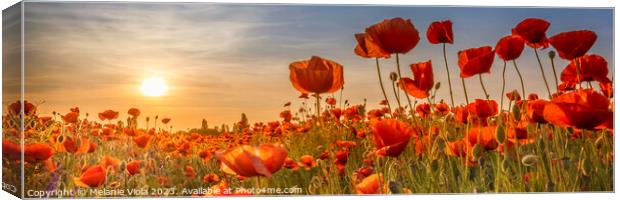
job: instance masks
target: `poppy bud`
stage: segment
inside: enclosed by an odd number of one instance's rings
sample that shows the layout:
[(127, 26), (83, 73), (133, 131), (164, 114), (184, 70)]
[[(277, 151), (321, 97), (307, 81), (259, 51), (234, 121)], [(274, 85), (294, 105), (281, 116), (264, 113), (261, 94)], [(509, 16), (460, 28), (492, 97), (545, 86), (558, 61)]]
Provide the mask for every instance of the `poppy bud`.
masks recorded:
[(437, 82), (435, 85), (435, 90), (438, 90), (441, 86), (441, 82)]
[(126, 162), (124, 161), (122, 161), (119, 166), (119, 170), (122, 171), (124, 171), (126, 167)]
[(391, 72), (389, 78), (390, 76), (390, 80), (395, 81), (398, 79), (398, 74), (395, 72)]
[(64, 142), (65, 137), (63, 136), (65, 135), (59, 135), (56, 140), (59, 144), (60, 143)]
[(496, 138), (499, 143), (502, 144), (504, 143), (506, 138), (505, 137), (505, 131), (503, 126), (502, 125), (498, 125), (496, 131)]
[(512, 109), (512, 113), (515, 119), (515, 120), (520, 121), (521, 115), (520, 108), (519, 106), (515, 104)]
[(549, 52), (548, 55), (550, 59), (554, 59), (556, 55), (555, 50), (554, 52), (553, 50)]
[(475, 144), (472, 150), (472, 154), (474, 158), (475, 159), (481, 158), (480, 157), (482, 153), (482, 148), (480, 144)]
[(536, 164), (539, 160), (539, 157), (535, 155), (530, 155), (532, 154), (528, 155), (527, 155), (523, 157), (521, 161), (523, 165), (528, 166), (532, 166)]

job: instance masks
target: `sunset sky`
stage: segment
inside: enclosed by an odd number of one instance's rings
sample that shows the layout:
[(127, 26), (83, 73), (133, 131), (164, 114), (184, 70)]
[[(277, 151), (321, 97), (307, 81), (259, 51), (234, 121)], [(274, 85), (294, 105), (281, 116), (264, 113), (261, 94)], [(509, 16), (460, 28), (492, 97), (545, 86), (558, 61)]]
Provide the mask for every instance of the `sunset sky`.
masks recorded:
[[(510, 33), (512, 27), (525, 18), (532, 17), (544, 18), (550, 22), (549, 36), (565, 31), (588, 29), (598, 33), (598, 40), (590, 51), (603, 56), (609, 62), (610, 78), (613, 70), (613, 9), (506, 8), (436, 7), (335, 6), (200, 4), (89, 3), (41, 3), (27, 2), (25, 8), (26, 100), (39, 104), (39, 114), (50, 115), (54, 110), (64, 114), (77, 105), (83, 113), (91, 113), (90, 119), (96, 119), (96, 113), (108, 109), (120, 111), (122, 120), (127, 116), (126, 111), (131, 107), (140, 108), (144, 116), (170, 117), (176, 130), (199, 126), (203, 117), (212, 125), (237, 122), (241, 113), (246, 113), (251, 122), (277, 120), (283, 104), (291, 100), (295, 109), (300, 105), (299, 94), (290, 84), (288, 64), (316, 55), (336, 61), (344, 66), (345, 85), (344, 97), (354, 104), (361, 104), (366, 97), (370, 106), (375, 108), (382, 97), (373, 60), (356, 56), (353, 52), (356, 43), (353, 35), (386, 18), (400, 17), (412, 19), (422, 38), (416, 48), (401, 58), (404, 75), (411, 76), (408, 64), (429, 60), (433, 60), (435, 80), (443, 83), (436, 96), (449, 102), (446, 74), (440, 45), (430, 45), (425, 36), (427, 27), (433, 21), (450, 19), (453, 23), (455, 43), (448, 46), (448, 57), (456, 103), (464, 103), (456, 57), (458, 50), (486, 45), (494, 46), (499, 38)], [(526, 90), (547, 96), (533, 50), (527, 47), (517, 62), (526, 79)], [(497, 57), (490, 73), (482, 76), (492, 98), (498, 99), (501, 91), (501, 70), (504, 63)], [(147, 97), (140, 90), (142, 80), (153, 76), (161, 77), (169, 87), (167, 93), (160, 97)], [(471, 99), (484, 97), (477, 77), (466, 80)], [(509, 64), (507, 71), (507, 91), (520, 88), (514, 68)], [(547, 53), (551, 48), (539, 51), (549, 83), (553, 84), (553, 76)], [(395, 70), (394, 59), (381, 61), (385, 83), (390, 72)], [(568, 62), (556, 58), (557, 76)], [(3, 106), (14, 100), (15, 96), (7, 95), (3, 101)], [(9, 84), (5, 78), (3, 84)]]

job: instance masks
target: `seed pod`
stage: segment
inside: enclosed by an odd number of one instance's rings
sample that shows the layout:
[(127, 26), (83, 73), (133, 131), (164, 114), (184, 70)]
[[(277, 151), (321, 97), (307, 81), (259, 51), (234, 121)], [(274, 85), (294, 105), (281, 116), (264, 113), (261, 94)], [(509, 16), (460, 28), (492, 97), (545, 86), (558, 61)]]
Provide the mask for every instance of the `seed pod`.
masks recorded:
[(548, 55), (550, 59), (554, 59), (556, 55), (556, 52), (552, 50), (552, 51), (549, 52)]
[(502, 144), (504, 143), (506, 138), (505, 137), (505, 133), (503, 125), (498, 125), (496, 131), (496, 138), (499, 143)]
[(482, 152), (482, 146), (481, 148), (480, 144), (476, 144), (476, 146), (475, 144), (472, 150), (472, 153), (475, 160), (476, 160), (481, 156)]
[(126, 163), (127, 162), (123, 161), (119, 164), (119, 170), (121, 171), (125, 171), (126, 167)]
[(400, 193), (401, 190), (402, 192), (402, 187), (400, 183), (393, 181), (389, 181), (388, 184), (389, 190), (390, 188), (391, 193), (396, 194)]
[(389, 78), (390, 76), (390, 80), (394, 81), (394, 82), (398, 80), (398, 74), (394, 72), (391, 72)]
[(520, 112), (520, 108), (519, 106), (515, 104), (512, 108), (512, 112), (513, 116), (514, 117), (516, 121), (520, 121), (521, 116)]
[(58, 136), (56, 140), (58, 142), (56, 143), (60, 143), (64, 142), (65, 136), (64, 138), (64, 134), (63, 136), (62, 134)]
[(521, 161), (523, 165), (528, 166), (532, 166), (539, 162), (539, 156), (534, 155), (530, 154), (531, 155), (525, 155), (522, 159)]

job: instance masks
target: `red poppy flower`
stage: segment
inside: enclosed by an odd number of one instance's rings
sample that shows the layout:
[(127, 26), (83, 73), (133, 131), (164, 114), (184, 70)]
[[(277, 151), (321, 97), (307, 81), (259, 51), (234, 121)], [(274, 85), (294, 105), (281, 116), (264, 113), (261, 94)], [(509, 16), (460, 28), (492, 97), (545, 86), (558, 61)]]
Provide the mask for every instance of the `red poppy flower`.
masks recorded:
[(365, 33), (357, 33), (359, 34), (355, 34), (355, 39), (357, 40), (357, 44), (355, 48), (354, 52), (358, 55), (365, 58), (388, 58), (390, 57), (390, 53), (385, 50), (374, 41), (374, 39), (367, 34)]
[(113, 120), (117, 118), (119, 114), (120, 113), (111, 110), (107, 110), (98, 114), (99, 119), (103, 121), (104, 120)]
[(433, 22), (430, 24), (426, 34), (428, 39), (431, 44), (448, 43), (452, 44), (453, 42), (452, 22), (449, 20), (445, 20), (447, 21), (439, 21)]
[(605, 96), (590, 89), (578, 90), (560, 95), (552, 99), (544, 108), (543, 115), (545, 120), (553, 124), (560, 126), (570, 126), (583, 129), (593, 129), (613, 117), (613, 112), (609, 110), (609, 101)]
[(105, 169), (101, 166), (97, 165), (98, 166), (93, 166), (84, 171), (79, 178), (74, 178), (74, 182), (77, 186), (84, 187), (98, 187), (102, 185), (105, 181), (106, 177), (106, 173)]
[(307, 170), (309, 170), (317, 166), (317, 164), (313, 156), (309, 155), (305, 155), (301, 156), (299, 160), (300, 160), (300, 165), (304, 167)]
[(431, 108), (429, 104), (427, 103), (424, 103), (417, 105), (415, 110), (421, 118), (424, 118), (430, 115), (431, 113)]
[(496, 149), (499, 145), (496, 138), (496, 132), (497, 126), (486, 126), (484, 127), (474, 127), (469, 129), (468, 135), (469, 143), (473, 145), (478, 144), (478, 137), (480, 137), (480, 146), (487, 150), (492, 150)]
[(365, 32), (367, 36), (372, 38), (372, 41), (382, 49), (390, 53), (390, 54), (395, 53), (405, 54), (415, 47), (420, 40), (418, 31), (411, 22), (410, 18), (406, 20), (401, 18), (394, 18), (392, 19), (387, 19), (381, 22), (366, 28)]
[(95, 151), (97, 146), (97, 144), (93, 142), (90, 142), (88, 153), (91, 153)]
[(502, 59), (506, 61), (512, 60), (518, 58), (521, 54), (523, 51), (525, 45), (524, 41), (521, 37), (513, 35), (509, 35), (504, 37), (500, 39), (496, 45), (495, 50), (496, 54)]
[(162, 118), (162, 120), (161, 120), (163, 124), (167, 124), (172, 120), (169, 118)]
[(365, 178), (359, 183), (355, 185), (355, 189), (357, 194), (381, 194), (387, 192), (387, 183), (385, 182), (382, 174), (373, 174)]
[(151, 138), (149, 135), (145, 134), (142, 135), (138, 137), (134, 137), (133, 140), (136, 144), (138, 147), (142, 148), (146, 148), (148, 145)]
[(457, 122), (465, 124), (468, 123), (469, 113), (468, 109), (466, 107), (462, 106), (456, 106), (452, 111), (454, 114), (454, 118)]
[[(610, 81), (608, 77), (608, 64), (606, 60), (602, 57), (595, 54), (585, 55), (576, 59), (572, 60), (568, 66), (562, 71), (561, 76), (561, 82), (577, 83), (580, 79), (583, 82), (589, 81), (608, 82)], [(577, 76), (577, 66), (579, 66), (579, 80)]]
[(141, 169), (141, 161), (139, 160), (135, 160), (131, 162), (129, 162), (126, 166), (126, 170), (129, 175), (132, 175), (139, 174)]
[(206, 183), (212, 183), (219, 182), (220, 180), (219, 176), (218, 175), (213, 173), (208, 173), (210, 174), (206, 174), (203, 178), (203, 182)]
[(484, 122), (489, 117), (490, 117), (494, 116), (498, 114), (498, 104), (493, 100), (488, 100), (476, 99), (475, 101), (467, 105), (467, 109), (471, 114)]
[(458, 63), (461, 70), (460, 77), (465, 78), (470, 77), (482, 73), (490, 73), (490, 69), (492, 65), (494, 57), (494, 52), (490, 46), (485, 46), (477, 48), (472, 48), (460, 51), (458, 54)]
[(31, 162), (31, 163), (48, 160), (50, 158), (54, 155), (54, 149), (47, 144), (44, 144), (39, 143), (35, 144), (29, 144), (25, 146), (24, 156), (24, 160), (27, 162)]
[(194, 179), (196, 177), (196, 173), (193, 167), (191, 166), (185, 166), (183, 173), (186, 177), (190, 179)]
[(336, 157), (336, 161), (335, 159), (334, 164), (336, 166), (339, 175), (343, 175), (345, 171), (345, 167), (348, 160), (348, 156), (349, 152), (346, 150), (340, 150), (335, 153)]
[(473, 147), (470, 144), (465, 138), (460, 139), (455, 141), (451, 141), (447, 142), (446, 148), (445, 150), (446, 154), (450, 156), (461, 157), (470, 156), (471, 156), (471, 152)]
[(434, 87), (434, 81), (432, 67), (432, 63), (429, 59), (429, 61), (412, 64), (410, 66), (414, 76), (413, 80), (409, 78), (401, 78), (399, 82), (400, 87), (404, 90), (410, 95), (417, 98), (425, 98), (429, 96), (428, 91)]
[(446, 104), (442, 99), (440, 102), (434, 105), (435, 111), (437, 113), (443, 116), (448, 114), (450, 112), (450, 108), (448, 104)]
[(128, 114), (134, 117), (135, 118), (139, 116), (141, 112), (140, 111), (139, 109), (135, 108), (131, 108), (128, 110)]
[(517, 90), (513, 90), (513, 91), (506, 93), (506, 97), (511, 101), (520, 101), (521, 99), (521, 97)]
[[(24, 115), (32, 115), (36, 113), (37, 107), (33, 104), (27, 101), (24, 101)], [(9, 105), (8, 107), (9, 113), (16, 115), (20, 114), (21, 108), (21, 101), (16, 101), (16, 102)]]
[(332, 97), (328, 97), (327, 99), (326, 97), (326, 103), (329, 105), (335, 105), (337, 103), (336, 99)]
[(533, 100), (527, 101), (526, 106), (526, 113), (530, 121), (537, 123), (546, 123), (548, 122), (544, 119), (544, 115), (543, 112), (545, 107), (548, 102), (548, 101), (540, 99), (536, 99), (538, 100)]
[(66, 123), (76, 123), (78, 121), (79, 113), (77, 112), (70, 112), (66, 114), (67, 115), (62, 116), (62, 120)]
[(291, 63), (289, 67), (290, 71), (290, 81), (295, 88), (302, 93), (314, 93), (318, 94), (325, 93), (332, 93), (340, 89), (344, 83), (343, 70), (342, 65), (330, 60), (325, 59), (317, 56), (314, 56), (309, 60), (300, 61)]
[(293, 158), (287, 157), (284, 162), (283, 167), (284, 167), (288, 169), (292, 169), (291, 170), (295, 171), (299, 169), (299, 165), (292, 159)]
[(613, 90), (614, 92), (613, 83), (612, 81), (602, 81), (604, 82), (599, 82), (599, 87), (600, 87), (603, 94), (608, 98), (612, 98), (613, 96)]
[(118, 167), (121, 162), (120, 160), (110, 156), (105, 156), (101, 158), (99, 164), (101, 166), (106, 170), (112, 170), (116, 172), (118, 169)]
[(407, 145), (411, 137), (414, 133), (414, 130), (405, 123), (403, 122), (391, 119), (384, 119), (377, 122), (374, 122), (373, 127), (374, 139), (377, 146), (376, 147), (380, 153), (388, 156), (395, 157), (400, 155)]
[(550, 25), (550, 23), (542, 19), (534, 18), (527, 18), (515, 26), (512, 30), (512, 34), (523, 38), (528, 45), (533, 48), (548, 47), (548, 40), (546, 36), (546, 32)]
[(254, 147), (246, 145), (241, 146), (221, 152), (216, 152), (217, 159), (222, 162), (222, 167), (227, 168), (237, 174), (246, 177), (261, 176), (271, 177), (271, 175), (279, 170), (282, 166), (288, 154), (287, 150), (280, 144), (263, 144), (258, 147)]
[(90, 148), (90, 143), (85, 136), (79, 139), (75, 139), (67, 136), (61, 144), (57, 148), (59, 152), (67, 152), (76, 154), (87, 153)]
[(558, 52), (560, 57), (564, 59), (571, 60), (583, 56), (593, 45), (597, 38), (597, 36), (595, 32), (587, 30), (580, 30), (574, 31), (560, 33), (554, 36), (549, 39), (551, 44)]

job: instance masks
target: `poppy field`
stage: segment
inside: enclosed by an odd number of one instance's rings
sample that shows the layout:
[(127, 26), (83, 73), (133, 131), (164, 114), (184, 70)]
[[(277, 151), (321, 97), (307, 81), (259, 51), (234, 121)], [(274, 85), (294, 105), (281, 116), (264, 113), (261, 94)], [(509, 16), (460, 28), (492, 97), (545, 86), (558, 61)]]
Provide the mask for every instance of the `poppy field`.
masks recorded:
[[(343, 65), (320, 55), (309, 55), (307, 60), (291, 60), (288, 69), (291, 88), (299, 92), (298, 102), (275, 102), (283, 105), (281, 112), (272, 114), (279, 120), (255, 122), (242, 115), (237, 123), (219, 127), (208, 127), (205, 121), (200, 128), (174, 131), (175, 116), (146, 116), (140, 113), (149, 108), (130, 108), (123, 110), (105, 110), (92, 114), (81, 112), (79, 106), (44, 116), (37, 112), (40, 106), (27, 100), (5, 104), (2, 120), (2, 182), (19, 183), (23, 166), (24, 197), (196, 196), (249, 195), (334, 195), (466, 193), (501, 193), (613, 191), (614, 157), (613, 104), (613, 84), (605, 57), (589, 52), (597, 42), (597, 33), (589, 30), (565, 30), (556, 34), (547, 31), (552, 22), (538, 18), (523, 18), (501, 38), (489, 39), (489, 45), (464, 49), (451, 49), (456, 34), (452, 30), (452, 21), (448, 19), (427, 24), (415, 24), (415, 20), (396, 17), (369, 24), (366, 29), (349, 35), (355, 39), (350, 52), (366, 62), (377, 74), (368, 74), (380, 87), (382, 91), (368, 91), (368, 95), (382, 95), (382, 101), (353, 104), (342, 96), (345, 79)], [(423, 42), (434, 45), (444, 59), (404, 63), (399, 60)], [(524, 77), (520, 70), (519, 59), (525, 49), (531, 49), (537, 58), (539, 77)], [(523, 83), (529, 78), (543, 79), (546, 93), (530, 93)], [(502, 92), (487, 90), (485, 79), (491, 76), (502, 77)], [(520, 88), (506, 88), (506, 81), (520, 82)], [(458, 104), (454, 97), (456, 93), (464, 94), (464, 104)], [(476, 79), (481, 85), (465, 85), (465, 79)], [(447, 77), (436, 77), (433, 72), (448, 70)], [(450, 96), (435, 96), (438, 90), (449, 91)], [(502, 63), (503, 68), (490, 70), (493, 63)], [(450, 74), (448, 69), (459, 67), (460, 74)], [(388, 77), (382, 77), (382, 70), (395, 71)], [(448, 59), (458, 60), (458, 66), (449, 65)], [(485, 96), (467, 95), (481, 90)], [(452, 82), (450, 76), (460, 77), (461, 82)], [(566, 66), (555, 65), (561, 60), (569, 62)]]

